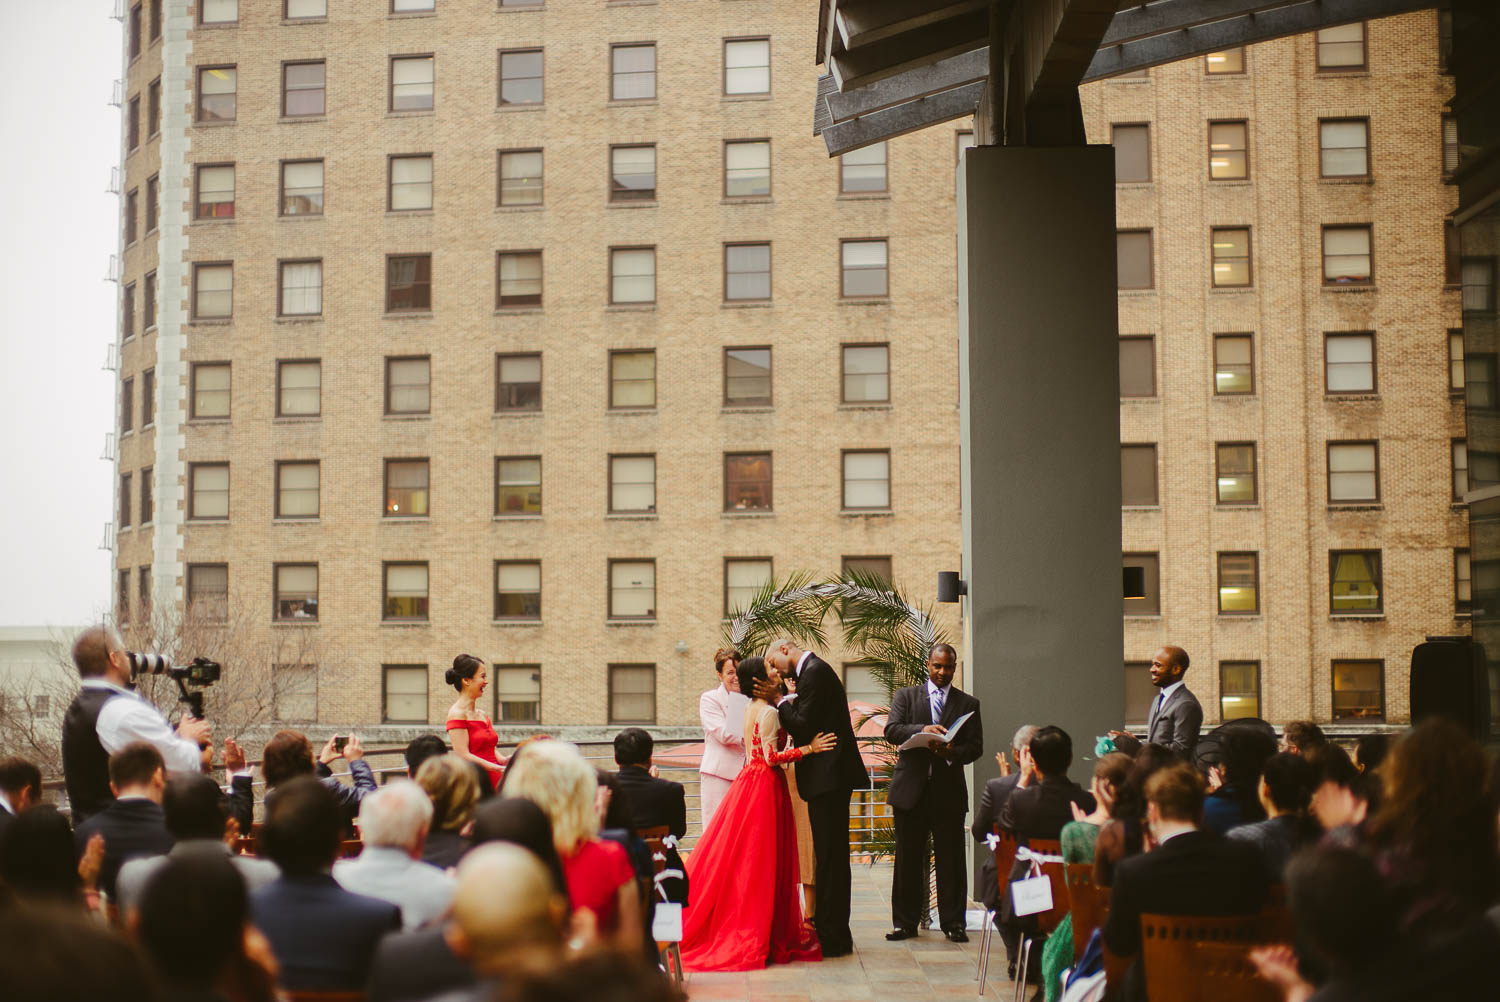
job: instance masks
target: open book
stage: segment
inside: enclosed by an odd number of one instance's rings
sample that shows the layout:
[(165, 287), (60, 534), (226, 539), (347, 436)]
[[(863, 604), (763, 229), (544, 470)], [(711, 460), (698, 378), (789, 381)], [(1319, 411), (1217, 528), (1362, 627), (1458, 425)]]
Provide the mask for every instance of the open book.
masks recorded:
[(973, 714), (973, 710), (959, 717), (945, 733), (939, 734), (924, 732), (918, 732), (901, 745), (898, 750), (903, 751), (919, 748), (926, 749), (932, 749), (941, 745), (950, 744), (960, 729)]

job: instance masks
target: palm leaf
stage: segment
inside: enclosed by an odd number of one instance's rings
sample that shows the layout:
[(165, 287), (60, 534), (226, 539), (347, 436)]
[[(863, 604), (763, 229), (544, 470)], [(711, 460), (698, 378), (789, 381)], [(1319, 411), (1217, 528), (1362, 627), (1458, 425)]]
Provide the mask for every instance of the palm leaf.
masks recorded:
[(722, 638), (725, 644), (738, 649), (747, 656), (760, 653), (773, 641), (784, 637), (792, 640), (806, 649), (815, 650), (826, 646), (826, 639), (822, 626), (827, 607), (823, 602), (811, 575), (806, 572), (794, 572), (779, 582), (768, 580), (751, 599), (746, 608), (734, 611), (724, 627)]

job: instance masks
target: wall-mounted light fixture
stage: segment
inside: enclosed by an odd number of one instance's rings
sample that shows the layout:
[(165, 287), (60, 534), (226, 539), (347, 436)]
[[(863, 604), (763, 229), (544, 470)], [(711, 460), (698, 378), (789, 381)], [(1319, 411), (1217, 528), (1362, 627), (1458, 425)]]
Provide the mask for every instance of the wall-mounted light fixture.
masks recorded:
[(959, 601), (960, 596), (966, 596), (968, 592), (967, 583), (959, 578), (959, 572), (950, 571), (938, 572), (937, 591), (937, 602), (942, 603), (955, 603)]

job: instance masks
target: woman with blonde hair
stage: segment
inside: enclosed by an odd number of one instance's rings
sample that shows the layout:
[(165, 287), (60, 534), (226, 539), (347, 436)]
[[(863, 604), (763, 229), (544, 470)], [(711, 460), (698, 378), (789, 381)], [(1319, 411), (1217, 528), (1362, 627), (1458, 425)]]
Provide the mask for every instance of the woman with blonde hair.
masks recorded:
[(434, 810), (430, 829), (423, 851), (423, 860), (444, 869), (455, 867), (470, 844), (468, 834), (480, 794), (479, 780), (475, 771), (466, 761), (455, 754), (449, 753), (428, 758), (419, 768), (415, 780), (432, 802)]

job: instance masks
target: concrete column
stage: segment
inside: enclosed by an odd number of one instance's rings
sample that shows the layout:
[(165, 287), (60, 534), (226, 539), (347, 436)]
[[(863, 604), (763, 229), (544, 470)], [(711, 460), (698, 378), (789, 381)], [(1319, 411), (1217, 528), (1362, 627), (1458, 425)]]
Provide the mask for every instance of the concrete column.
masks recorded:
[(1065, 148), (977, 147), (967, 150), (959, 167), (959, 290), (963, 576), (968, 583), (969, 683), (982, 704), (987, 750), (974, 769), (974, 803), (985, 781), (998, 773), (991, 753), (1007, 748), (1017, 727), (1025, 723), (1061, 725), (1074, 739), (1076, 780), (1089, 776), (1095, 737), (1123, 724), (1121, 525), (1113, 155), (1109, 146)]

